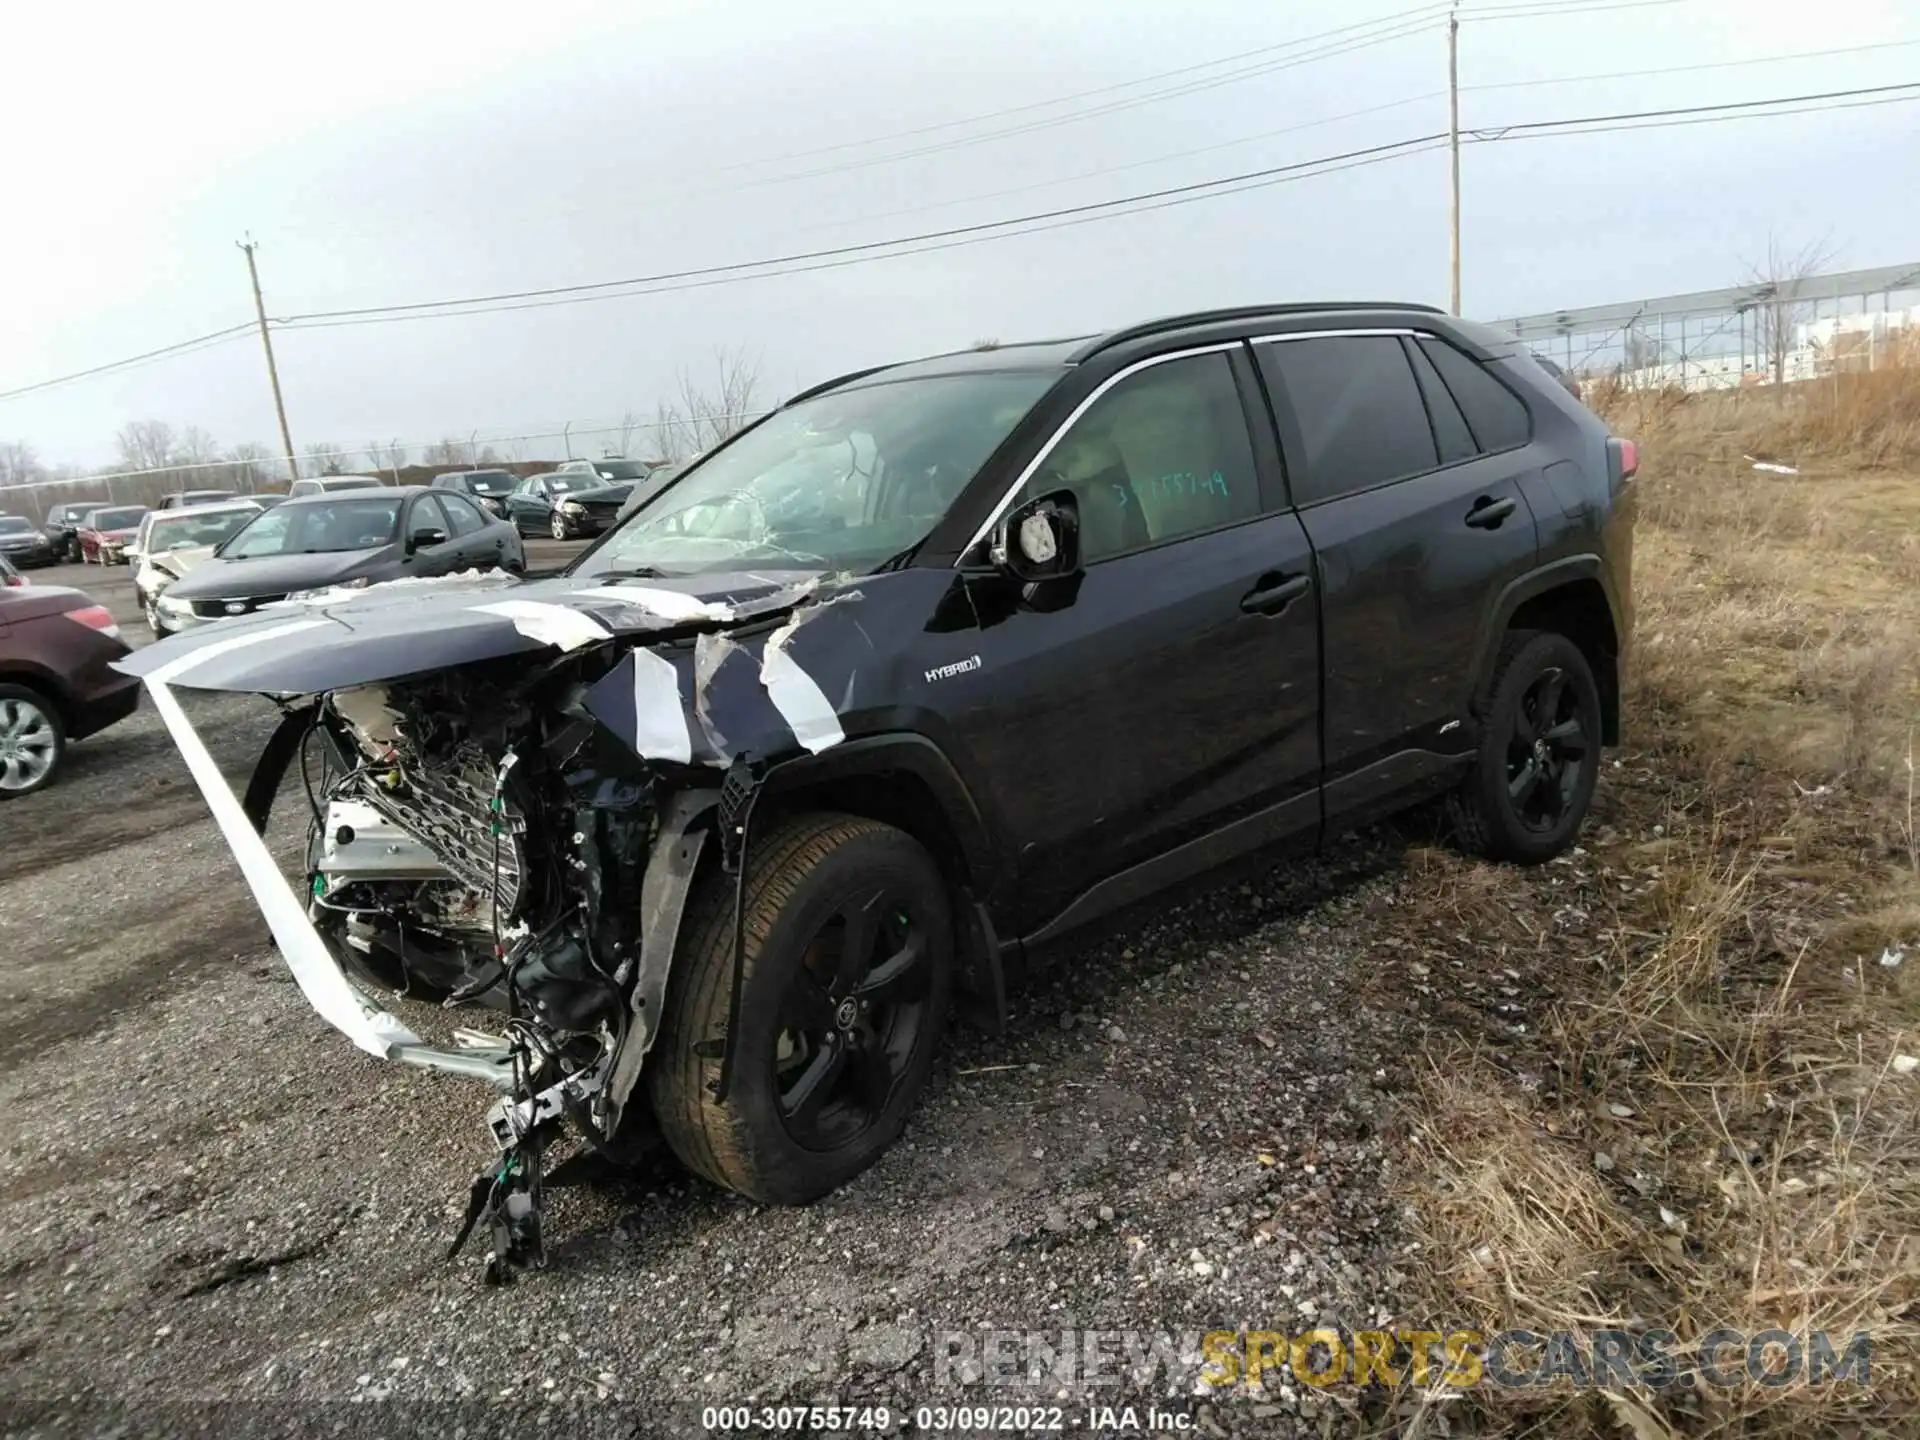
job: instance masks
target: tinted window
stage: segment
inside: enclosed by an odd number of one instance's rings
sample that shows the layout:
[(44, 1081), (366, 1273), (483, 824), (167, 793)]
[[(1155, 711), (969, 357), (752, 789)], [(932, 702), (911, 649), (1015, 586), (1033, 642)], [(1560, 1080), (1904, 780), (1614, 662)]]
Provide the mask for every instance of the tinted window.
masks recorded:
[(1269, 385), (1290, 402), (1304, 447), (1303, 464), (1294, 467), (1293, 488), (1295, 503), (1304, 504), (1357, 491), (1433, 469), (1438, 464), (1435, 442), (1413, 373), (1397, 337), (1390, 336), (1336, 336), (1256, 345), (1256, 354)]
[(381, 547), (393, 541), (401, 502), (398, 497), (354, 498), (342, 496), (276, 508), (257, 518), (234, 538), (222, 552), (224, 558), (235, 559), (290, 553), (340, 552)]
[(25, 518), (12, 516), (0, 516), (0, 534), (27, 534), (32, 532), (33, 527)]
[(1101, 397), (1057, 443), (1028, 482), (1018, 502), (1063, 488), (1073, 490), (1079, 502), (1082, 555), (1091, 562), (1256, 516), (1260, 509), (1257, 475), (1243, 411), (1227, 354), (1215, 353), (1161, 363), (1126, 378)]
[(483, 528), (486, 523), (472, 504), (462, 497), (453, 494), (434, 497), (445, 512), (450, 523), (450, 534), (457, 537), (473, 534)]
[(1472, 435), (1451, 395), (1444, 386), (1430, 361), (1418, 346), (1410, 346), (1408, 350), (1438, 443), (1441, 464), (1449, 464), (1475, 456), (1478, 452)]
[(1523, 445), (1529, 440), (1531, 431), (1529, 416), (1524, 404), (1480, 364), (1452, 346), (1438, 340), (1423, 338), (1419, 343), (1434, 364), (1460, 408), (1481, 451), (1497, 451)]

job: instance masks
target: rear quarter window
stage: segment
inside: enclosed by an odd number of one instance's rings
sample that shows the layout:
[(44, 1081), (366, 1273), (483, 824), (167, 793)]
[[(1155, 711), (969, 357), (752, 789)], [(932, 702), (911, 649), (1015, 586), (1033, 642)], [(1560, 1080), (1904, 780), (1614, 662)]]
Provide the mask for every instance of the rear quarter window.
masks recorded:
[(1480, 450), (1489, 452), (1514, 448), (1526, 444), (1531, 438), (1531, 417), (1523, 401), (1481, 364), (1444, 341), (1422, 336), (1418, 344), (1433, 364), (1460, 409)]

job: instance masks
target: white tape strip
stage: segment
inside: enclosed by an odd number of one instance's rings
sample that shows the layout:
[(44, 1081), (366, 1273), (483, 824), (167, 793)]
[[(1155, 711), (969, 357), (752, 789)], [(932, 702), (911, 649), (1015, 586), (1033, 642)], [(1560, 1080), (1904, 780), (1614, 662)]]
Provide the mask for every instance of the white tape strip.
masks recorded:
[(760, 678), (770, 698), (803, 747), (816, 754), (844, 740), (845, 734), (832, 705), (813, 678), (787, 653), (785, 646), (797, 626), (792, 620), (771, 634), (763, 652)]
[(419, 1038), (397, 1019), (374, 1005), (352, 987), (306, 916), (304, 907), (251, 823), (203, 742), (186, 718), (167, 682), (215, 656), (334, 622), (315, 619), (294, 622), (229, 638), (192, 650), (157, 668), (145, 681), (156, 708), (177, 745), (270, 928), (284, 960), (312, 1007), (360, 1048), (382, 1058), (390, 1058), (395, 1047), (419, 1045)]
[(684, 593), (643, 586), (604, 586), (570, 592), (570, 598), (603, 599), (636, 606), (669, 620), (678, 621), (702, 620), (725, 621), (734, 618), (735, 613), (732, 607), (721, 603), (704, 601)]
[(691, 737), (679, 693), (677, 672), (673, 664), (654, 651), (643, 647), (630, 651), (634, 667), (633, 695), (635, 711), (634, 749), (641, 757), (692, 763)]
[(524, 600), (509, 600), (471, 607), (476, 611), (511, 618), (517, 631), (531, 639), (568, 651), (590, 643), (611, 639), (613, 634), (590, 615), (564, 605)]

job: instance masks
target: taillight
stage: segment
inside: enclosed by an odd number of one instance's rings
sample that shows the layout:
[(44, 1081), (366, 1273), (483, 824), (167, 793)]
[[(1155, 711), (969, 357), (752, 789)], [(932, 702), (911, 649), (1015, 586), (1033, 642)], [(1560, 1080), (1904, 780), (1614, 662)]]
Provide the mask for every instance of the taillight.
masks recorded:
[(1614, 479), (1617, 484), (1633, 479), (1637, 473), (1637, 446), (1633, 440), (1620, 437), (1609, 437), (1608, 446), (1613, 465)]
[(119, 638), (121, 633), (108, 608), (96, 605), (65, 612), (65, 618), (112, 637)]

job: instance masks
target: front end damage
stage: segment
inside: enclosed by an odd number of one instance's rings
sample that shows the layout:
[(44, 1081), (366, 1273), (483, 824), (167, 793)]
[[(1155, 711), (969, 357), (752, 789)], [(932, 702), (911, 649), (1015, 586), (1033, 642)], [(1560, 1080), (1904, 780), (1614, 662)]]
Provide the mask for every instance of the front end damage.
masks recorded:
[[(695, 595), (673, 588), (552, 581), (382, 595), (375, 588), (344, 605), (271, 611), (148, 648), (123, 664), (142, 676), (261, 908), (284, 960), (315, 1010), (369, 1054), (485, 1081), (501, 1093), (485, 1117), (499, 1155), (476, 1179), (454, 1253), (477, 1225), (491, 1238), (490, 1281), (545, 1263), (540, 1224), (545, 1153), (565, 1129), (603, 1156), (630, 1155), (647, 1116), (636, 1088), (660, 1022), (683, 912), (709, 842), (735, 874), (754, 787), (770, 763), (837, 744), (867, 639), (861, 626), (814, 623), (860, 597), (804, 577), (751, 575)], [(243, 800), (230, 790), (175, 692), (197, 688), (265, 693), (284, 715)], [(304, 866), (289, 878), (262, 839), (276, 793), (307, 809)], [(391, 996), (474, 1010), (481, 1018), (432, 1045), (386, 1008)]]

